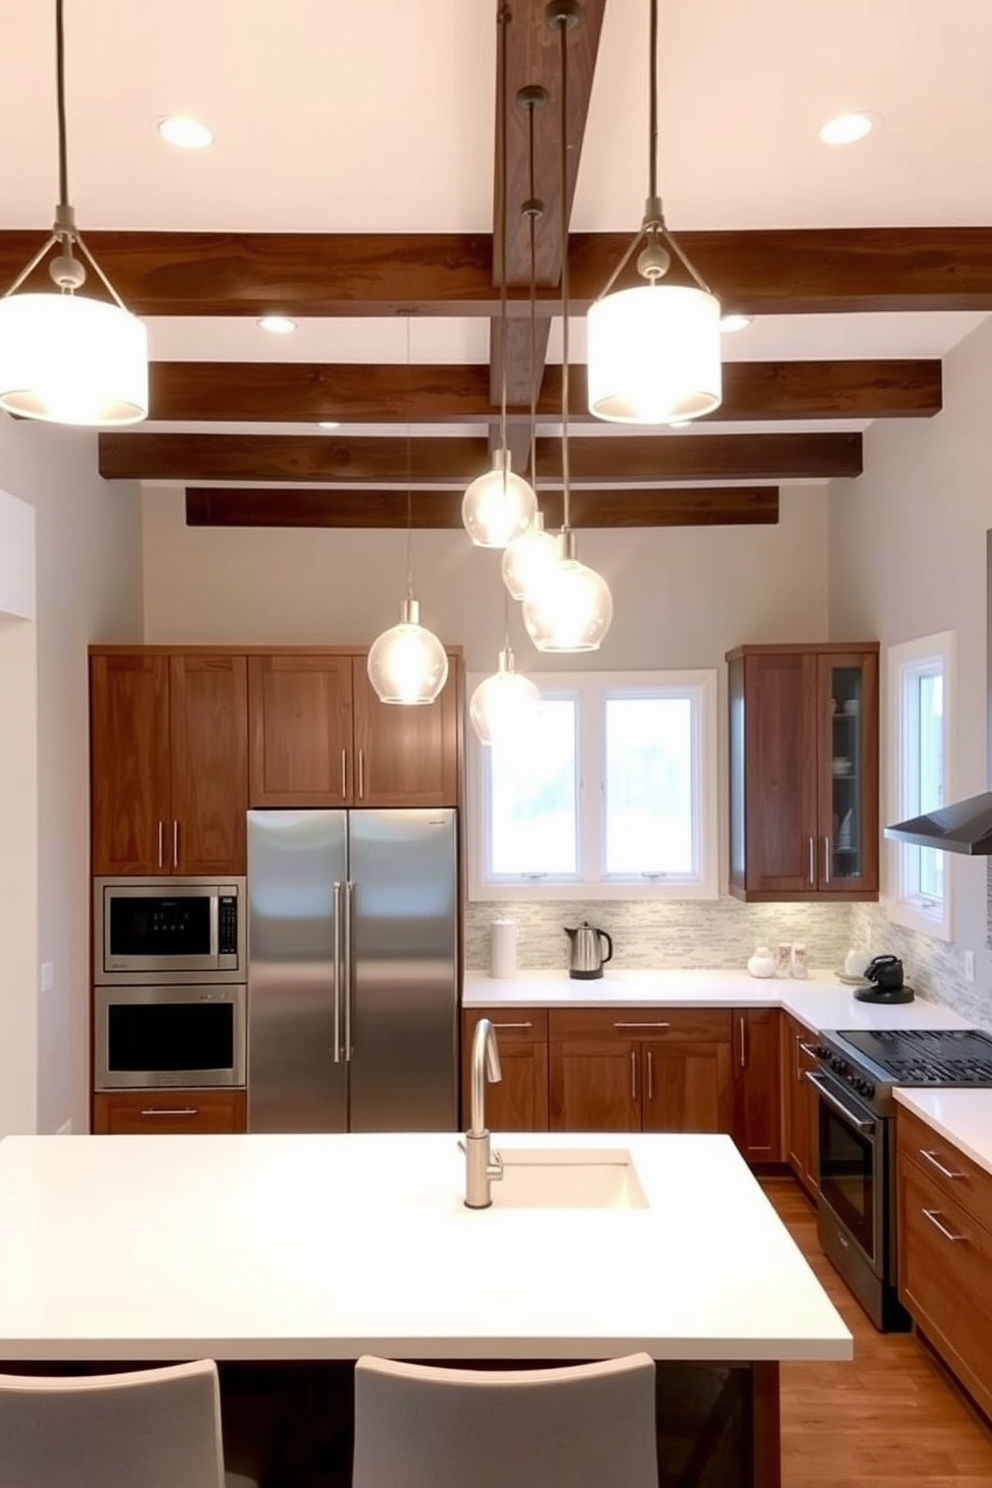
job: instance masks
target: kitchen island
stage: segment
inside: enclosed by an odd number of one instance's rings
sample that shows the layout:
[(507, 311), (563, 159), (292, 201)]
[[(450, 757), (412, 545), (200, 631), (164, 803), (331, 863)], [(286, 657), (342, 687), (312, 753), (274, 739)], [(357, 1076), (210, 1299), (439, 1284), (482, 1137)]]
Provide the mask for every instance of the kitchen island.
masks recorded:
[(852, 1337), (729, 1139), (721, 1136), (513, 1134), (507, 1148), (606, 1149), (630, 1153), (647, 1206), (625, 1209), (506, 1207), (495, 1183), (493, 1208), (476, 1212), (464, 1208), (464, 1159), (454, 1134), (411, 1134), (196, 1137), (6, 1138), (0, 1151), (0, 1360), (97, 1364), (210, 1357), (223, 1361), (352, 1361), (364, 1351), (409, 1360), (544, 1362), (602, 1358), (644, 1349), (664, 1366), (711, 1371), (714, 1412), (737, 1413), (747, 1459), (736, 1482), (773, 1488), (778, 1479), (778, 1360), (849, 1359)]

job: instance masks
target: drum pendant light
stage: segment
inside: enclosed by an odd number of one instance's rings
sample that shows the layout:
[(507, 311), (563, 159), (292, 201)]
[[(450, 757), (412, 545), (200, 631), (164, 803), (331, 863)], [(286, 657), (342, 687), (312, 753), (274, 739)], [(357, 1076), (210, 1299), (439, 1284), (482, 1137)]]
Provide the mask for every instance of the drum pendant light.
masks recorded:
[(499, 34), (498, 60), (499, 74), (497, 93), (499, 122), (498, 136), (499, 156), (496, 173), (497, 210), (494, 256), (498, 250), (498, 273), (500, 289), (499, 349), (501, 382), (500, 447), (493, 450), (493, 468), (471, 482), (464, 494), (462, 505), (462, 522), (474, 545), (487, 548), (502, 548), (530, 527), (536, 508), (536, 496), (530, 484), (521, 476), (512, 472), (507, 433), (507, 381), (506, 358), (507, 332), (507, 29), (511, 17), (508, 5), (500, 4), (497, 15)]
[[(400, 623), (381, 633), (372, 644), (367, 659), (367, 674), (378, 697), (383, 703), (409, 706), (433, 704), (444, 687), (448, 673), (448, 659), (442, 641), (419, 622), (419, 602), (414, 598), (412, 576), (412, 460), (411, 427), (408, 420), (406, 438), (407, 448), (406, 595), (402, 603)], [(410, 323), (408, 317), (406, 333), (407, 399), (409, 420), (410, 386)]]
[(524, 623), (536, 648), (541, 651), (567, 653), (597, 650), (612, 623), (612, 596), (608, 585), (600, 574), (577, 560), (574, 533), (570, 529), (569, 416), (569, 303), (567, 154), (568, 93), (567, 34), (579, 21), (580, 10), (576, 0), (552, 0), (546, 11), (549, 24), (559, 32), (561, 68), (560, 99), (560, 201), (562, 258), (561, 281), (562, 347), (562, 454), (563, 522), (557, 560), (543, 573), (539, 584), (525, 594), (523, 606)]
[[(690, 420), (716, 410), (722, 398), (719, 302), (667, 228), (657, 184), (657, 62), (658, 0), (650, 0), (650, 65), (649, 188), (642, 225), (607, 284), (587, 314), (587, 366), (589, 410), (596, 417), (613, 422), (654, 425)], [(641, 243), (645, 242), (636, 265), (646, 284), (610, 292)], [(692, 279), (692, 285), (672, 285), (665, 280), (674, 255)]]
[[(76, 228), (74, 211), (68, 197), (64, 54), (63, 0), (55, 0), (59, 171), (59, 199), (52, 233), (0, 299), (0, 407), (17, 416), (58, 423), (102, 427), (131, 424), (146, 418), (148, 411), (148, 372), (147, 333), (144, 324), (128, 311)], [(58, 291), (17, 293), (53, 247), (58, 249), (48, 268)], [(74, 253), (78, 248), (111, 296), (114, 303), (78, 294), (87, 277), (86, 264)]]

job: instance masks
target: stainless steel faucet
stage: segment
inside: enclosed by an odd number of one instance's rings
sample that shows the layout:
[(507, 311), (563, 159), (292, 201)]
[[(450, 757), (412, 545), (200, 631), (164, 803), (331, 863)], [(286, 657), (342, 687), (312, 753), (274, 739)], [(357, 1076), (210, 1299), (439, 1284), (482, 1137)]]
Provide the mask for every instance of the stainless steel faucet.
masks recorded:
[(491, 1207), (491, 1183), (503, 1177), (502, 1161), (498, 1154), (491, 1153), (490, 1133), (485, 1124), (485, 1108), (484, 1091), (486, 1076), (490, 1082), (498, 1082), (502, 1078), (496, 1033), (491, 1021), (482, 1017), (475, 1026), (470, 1063), (470, 1126), (465, 1138), (466, 1166), (466, 1183), (465, 1206), (476, 1209)]

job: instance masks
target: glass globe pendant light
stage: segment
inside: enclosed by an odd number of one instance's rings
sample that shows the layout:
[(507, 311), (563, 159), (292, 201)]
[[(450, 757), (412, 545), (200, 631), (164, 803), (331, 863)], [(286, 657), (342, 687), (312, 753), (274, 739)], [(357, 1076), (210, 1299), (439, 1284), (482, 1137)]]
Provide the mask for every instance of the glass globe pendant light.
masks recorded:
[[(657, 58), (658, 0), (650, 0), (650, 88), (649, 189), (642, 226), (587, 315), (587, 366), (589, 410), (597, 418), (620, 423), (658, 425), (693, 419), (717, 409), (722, 399), (722, 381), (719, 302), (667, 228), (657, 184)], [(637, 260), (637, 269), (647, 283), (610, 293), (642, 241), (645, 245)], [(664, 282), (674, 254), (693, 281), (689, 286)]]
[(524, 594), (523, 617), (528, 632), (538, 651), (567, 653), (598, 650), (610, 627), (613, 611), (611, 591), (603, 576), (577, 560), (574, 532), (570, 529), (569, 414), (569, 318), (567, 144), (568, 99), (567, 32), (578, 23), (579, 13), (575, 0), (552, 0), (546, 12), (549, 23), (559, 31), (561, 66), (560, 111), (560, 200), (562, 255), (561, 285), (562, 317), (562, 453), (563, 521), (557, 559), (542, 575), (539, 583)]
[[(420, 624), (418, 601), (414, 598), (412, 576), (412, 485), (411, 428), (408, 420), (406, 438), (407, 448), (406, 595), (402, 603), (400, 622), (380, 634), (373, 642), (367, 657), (367, 673), (373, 689), (382, 703), (410, 706), (432, 704), (444, 687), (448, 674), (448, 658), (443, 644), (434, 633)], [(406, 320), (407, 402), (410, 406), (410, 320)]]
[(469, 705), (470, 722), (479, 740), (484, 745), (519, 736), (540, 702), (540, 693), (536, 685), (528, 678), (516, 672), (514, 655), (508, 640), (499, 654), (498, 670), (483, 680), (473, 691)]
[[(148, 372), (147, 333), (143, 322), (130, 313), (76, 229), (74, 209), (69, 203), (65, 111), (63, 0), (55, 0), (59, 170), (59, 199), (52, 233), (0, 299), (0, 407), (18, 416), (58, 423), (102, 427), (131, 424), (146, 418), (148, 411)], [(53, 247), (58, 249), (48, 268), (59, 293), (17, 293)], [(114, 303), (77, 294), (87, 278), (86, 266), (73, 250), (79, 249), (111, 296)]]
[(535, 514), (533, 525), (526, 531), (507, 545), (501, 561), (501, 569), (504, 583), (511, 597), (517, 600), (523, 600), (527, 593), (536, 590), (545, 575), (558, 558), (558, 543), (554, 535), (544, 529), (544, 514), (539, 509)]

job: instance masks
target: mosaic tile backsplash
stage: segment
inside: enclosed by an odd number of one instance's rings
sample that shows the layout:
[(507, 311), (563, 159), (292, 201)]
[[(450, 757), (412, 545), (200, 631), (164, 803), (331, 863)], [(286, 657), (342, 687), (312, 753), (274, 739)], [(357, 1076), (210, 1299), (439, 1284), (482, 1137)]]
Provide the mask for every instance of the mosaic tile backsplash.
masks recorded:
[(810, 967), (827, 970), (840, 967), (851, 940), (851, 906), (811, 904), (746, 905), (728, 895), (714, 901), (653, 902), (644, 900), (577, 903), (534, 901), (505, 903), (471, 902), (466, 905), (464, 944), (465, 968), (486, 973), (490, 964), (490, 924), (497, 916), (515, 920), (518, 926), (517, 963), (521, 970), (566, 969), (568, 941), (563, 927), (587, 921), (609, 932), (615, 944), (614, 964), (619, 968), (743, 969), (754, 947), (785, 941), (806, 943)]
[(957, 944), (940, 941), (892, 923), (887, 918), (884, 903), (851, 905), (851, 928), (852, 944), (867, 949), (871, 954), (892, 953), (903, 959), (906, 982), (913, 986), (918, 996), (943, 1003), (979, 1027), (992, 1030), (992, 994), (987, 986), (967, 983), (964, 978), (962, 952)]

